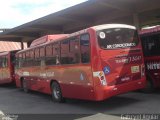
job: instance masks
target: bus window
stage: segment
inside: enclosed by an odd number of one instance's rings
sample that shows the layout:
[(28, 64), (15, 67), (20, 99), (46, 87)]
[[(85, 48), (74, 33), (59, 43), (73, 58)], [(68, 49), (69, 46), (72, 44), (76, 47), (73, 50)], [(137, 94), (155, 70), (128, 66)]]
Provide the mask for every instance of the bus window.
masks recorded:
[(70, 59), (69, 54), (69, 40), (65, 40), (61, 42), (61, 64), (70, 64), (70, 61), (72, 61), (72, 59)]
[(51, 58), (52, 54), (52, 45), (47, 45), (46, 48), (46, 56), (50, 56)]
[(17, 61), (17, 68), (21, 68), (22, 66), (23, 61), (22, 54), (21, 52), (20, 54), (16, 55), (18, 56)]
[(41, 58), (45, 57), (45, 48), (43, 47), (41, 48), (40, 49), (40, 56)]
[(57, 41), (57, 43), (54, 43), (53, 46), (53, 64), (57, 64), (56, 65), (60, 64), (60, 45)]
[(53, 50), (52, 52), (53, 47), (52, 44), (50, 44), (46, 46), (46, 65), (53, 65), (54, 61), (53, 63), (54, 60), (53, 59)]
[(80, 38), (81, 52), (81, 62), (84, 63), (89, 63), (90, 61), (90, 50), (89, 41), (90, 37), (89, 39), (89, 34), (83, 34), (85, 35), (81, 35)]
[(133, 29), (123, 28), (110, 28), (112, 29), (101, 30), (97, 32), (99, 46), (103, 49), (113, 49), (128, 48), (137, 46), (139, 42), (138, 35), (137, 31)]
[(26, 67), (30, 66), (30, 62), (31, 64), (30, 59), (30, 53), (31, 52), (27, 51), (26, 52), (25, 64), (25, 68)]
[(40, 66), (41, 61), (40, 60), (40, 52), (39, 48), (36, 48), (35, 51), (35, 59), (34, 66)]
[(78, 38), (74, 38), (70, 39), (70, 55), (69, 55), (72, 60), (71, 62), (70, 60), (71, 64), (73, 64), (81, 62), (80, 61), (80, 53), (79, 40)]
[(3, 64), (2, 59), (2, 58), (0, 58), (0, 69), (2, 66), (2, 62)]
[(146, 36), (148, 37), (144, 37), (140, 38), (142, 39), (142, 44), (144, 52), (144, 56), (159, 56), (160, 54), (159, 50), (160, 52), (160, 40), (158, 36)]
[(8, 63), (7, 56), (4, 56), (3, 59), (2, 67), (4, 68), (8, 66)]

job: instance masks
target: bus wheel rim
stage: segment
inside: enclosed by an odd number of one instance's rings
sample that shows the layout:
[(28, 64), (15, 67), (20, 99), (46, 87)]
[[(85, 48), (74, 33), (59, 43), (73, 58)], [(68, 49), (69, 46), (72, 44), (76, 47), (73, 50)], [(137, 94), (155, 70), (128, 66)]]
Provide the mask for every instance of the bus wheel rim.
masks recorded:
[(54, 97), (57, 99), (61, 98), (60, 97), (60, 91), (56, 86), (53, 90)]

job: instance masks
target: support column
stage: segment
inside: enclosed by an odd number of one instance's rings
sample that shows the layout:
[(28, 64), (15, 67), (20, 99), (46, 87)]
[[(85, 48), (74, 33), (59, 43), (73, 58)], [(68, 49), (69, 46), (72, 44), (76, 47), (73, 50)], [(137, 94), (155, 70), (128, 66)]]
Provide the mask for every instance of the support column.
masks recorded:
[(22, 41), (21, 42), (21, 50), (25, 49), (24, 48), (24, 45)]
[(27, 48), (30, 47), (31, 43), (32, 42), (27, 42)]
[(138, 14), (136, 13), (134, 13), (133, 16), (133, 23), (135, 27), (139, 30), (140, 30), (140, 26)]

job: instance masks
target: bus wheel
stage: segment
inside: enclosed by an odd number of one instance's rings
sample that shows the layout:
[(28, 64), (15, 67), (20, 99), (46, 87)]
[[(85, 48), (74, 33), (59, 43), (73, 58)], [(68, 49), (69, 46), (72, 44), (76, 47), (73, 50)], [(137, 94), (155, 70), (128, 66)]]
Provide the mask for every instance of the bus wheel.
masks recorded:
[(146, 86), (142, 91), (145, 93), (152, 93), (154, 90), (154, 86), (151, 80), (149, 79), (148, 78)]
[(28, 87), (27, 86), (27, 81), (23, 79), (22, 82), (22, 87), (24, 92), (28, 93), (29, 91)]
[(59, 102), (60, 103), (64, 102), (64, 98), (63, 98), (60, 86), (57, 82), (53, 82), (51, 86), (52, 94), (52, 98), (54, 102)]

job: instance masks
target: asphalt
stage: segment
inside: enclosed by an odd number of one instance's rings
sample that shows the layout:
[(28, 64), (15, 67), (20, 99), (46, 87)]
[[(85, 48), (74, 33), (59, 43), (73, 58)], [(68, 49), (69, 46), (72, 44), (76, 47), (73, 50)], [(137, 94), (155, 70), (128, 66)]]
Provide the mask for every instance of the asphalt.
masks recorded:
[(43, 94), (36, 92), (25, 93), (21, 90), (16, 88), (15, 86), (7, 85), (1, 85), (0, 88), (0, 113), (7, 114), (20, 114), (24, 115), (28, 114), (45, 115), (55, 115), (59, 114), (64, 115), (79, 115), (76, 117), (74, 117), (74, 119), (78, 119), (83, 118), (94, 115), (103, 115), (111, 117), (109, 116), (114, 116), (114, 117), (123, 115), (128, 114), (156, 114), (160, 113), (160, 90), (156, 90), (155, 92), (151, 94), (147, 94), (139, 92), (132, 92), (125, 94), (116, 96), (104, 101), (100, 102), (87, 101), (83, 100), (67, 99), (65, 103), (56, 103), (52, 102), (51, 97), (50, 95)]

